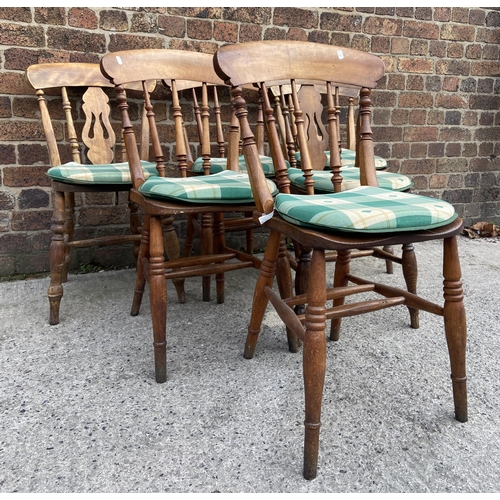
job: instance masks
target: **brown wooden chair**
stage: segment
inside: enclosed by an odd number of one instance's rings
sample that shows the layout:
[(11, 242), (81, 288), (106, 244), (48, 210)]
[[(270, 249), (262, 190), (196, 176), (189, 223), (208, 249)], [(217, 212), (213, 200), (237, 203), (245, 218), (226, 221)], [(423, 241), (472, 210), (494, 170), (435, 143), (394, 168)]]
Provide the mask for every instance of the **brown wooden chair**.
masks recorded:
[[(50, 324), (58, 324), (60, 304), (63, 293), (63, 285), (67, 280), (68, 269), (72, 249), (121, 244), (132, 242), (135, 256), (139, 249), (141, 219), (138, 205), (129, 200), (130, 218), (130, 233), (104, 236), (75, 238), (75, 194), (88, 195), (107, 192), (113, 193), (117, 201), (118, 192), (128, 192), (132, 185), (120, 132), (116, 133), (110, 120), (109, 98), (105, 90), (114, 87), (102, 75), (98, 64), (82, 63), (48, 63), (32, 65), (26, 71), (27, 78), (37, 93), (43, 130), (49, 153), (51, 167), (47, 173), (51, 179), (54, 210), (52, 220), (52, 239), (50, 247), (50, 272), (51, 278), (48, 294), (50, 305)], [(147, 162), (147, 148), (142, 148), (141, 155), (146, 175), (157, 175), (156, 164)], [(141, 132), (142, 146), (147, 145), (147, 126)], [(153, 89), (157, 82), (149, 82), (149, 87)], [(137, 85), (131, 85), (130, 89), (138, 89)], [(81, 115), (83, 120), (75, 119)]]
[[(181, 109), (175, 104), (176, 81), (189, 81), (202, 82), (202, 92), (206, 91), (208, 86), (223, 84), (213, 69), (212, 56), (188, 51), (154, 49), (116, 52), (104, 56), (101, 61), (101, 71), (116, 87), (118, 104), (121, 114), (124, 139), (133, 183), (130, 198), (143, 209), (145, 214), (144, 230), (138, 257), (136, 286), (132, 308), (132, 315), (138, 313), (146, 281), (149, 285), (154, 341), (156, 381), (166, 382), (166, 315), (167, 301), (165, 279), (215, 275), (218, 301), (222, 303), (224, 294), (224, 272), (247, 267), (260, 268), (260, 259), (234, 248), (227, 248), (225, 240), (224, 215), (251, 212), (255, 209), (248, 174), (229, 169), (211, 175), (188, 176), (186, 172), (188, 155)], [(141, 163), (134, 130), (128, 112), (128, 104), (123, 85), (136, 79), (139, 74), (144, 84), (151, 79), (170, 82), (174, 99), (173, 111), (176, 155), (180, 170), (180, 178), (159, 177), (146, 179)], [(165, 262), (163, 255), (163, 241), (161, 237), (161, 218), (165, 216), (174, 217), (179, 214), (201, 214), (202, 221), (201, 226), (202, 254)], [(149, 124), (152, 147), (158, 170), (164, 169), (164, 155), (157, 130), (153, 106), (146, 88), (143, 93)], [(202, 113), (203, 131), (209, 131), (208, 113)], [(272, 192), (277, 191), (272, 181), (265, 181)]]
[[(460, 266), (456, 237), (461, 231), (462, 223), (451, 205), (438, 199), (381, 189), (377, 185), (370, 120), (371, 91), (384, 73), (384, 64), (377, 56), (351, 49), (307, 42), (267, 41), (244, 43), (220, 48), (213, 58), (216, 71), (223, 80), (232, 85), (233, 104), (240, 123), (244, 151), (257, 207), (254, 217), (271, 231), (255, 290), (244, 356), (253, 357), (266, 308), (270, 300), (287, 326), (303, 339), (303, 365), (305, 402), (304, 478), (313, 479), (317, 473), (321, 406), (326, 364), (326, 320), (339, 324), (342, 318), (400, 305), (422, 310), (444, 318), (444, 326), (449, 352), (456, 420), (467, 421), (466, 373), (465, 369), (466, 325)], [(248, 126), (246, 104), (241, 92), (241, 85), (258, 83), (266, 96), (266, 82), (287, 81), (291, 86), (298, 137), (304, 162), (307, 151), (304, 123), (295, 87), (303, 79), (316, 80), (326, 85), (332, 97), (334, 85), (352, 85), (360, 87), (360, 119), (358, 152), (362, 186), (348, 191), (324, 195), (280, 193), (274, 198), (264, 184), (252, 131)], [(370, 281), (351, 274), (349, 269), (350, 251), (388, 245), (406, 245), (435, 239), (443, 241), (444, 305), (434, 303), (404, 289)], [(307, 294), (281, 300), (272, 290), (279, 243), (283, 234), (313, 250)], [(279, 177), (285, 174), (283, 152), (278, 141), (270, 103), (264, 103), (264, 114), (267, 118), (269, 138)], [(327, 109), (331, 149), (336, 169), (340, 167), (337, 128), (333, 123), (335, 107), (330, 97)], [(333, 288), (327, 288), (325, 251), (337, 250)], [(381, 299), (352, 301), (356, 294), (369, 291), (381, 294)], [(297, 316), (291, 308), (302, 303), (306, 304), (306, 314)], [(345, 296), (351, 296), (351, 302), (345, 303)], [(328, 308), (326, 303), (331, 300), (334, 304)], [(381, 327), (374, 324), (374, 333)]]

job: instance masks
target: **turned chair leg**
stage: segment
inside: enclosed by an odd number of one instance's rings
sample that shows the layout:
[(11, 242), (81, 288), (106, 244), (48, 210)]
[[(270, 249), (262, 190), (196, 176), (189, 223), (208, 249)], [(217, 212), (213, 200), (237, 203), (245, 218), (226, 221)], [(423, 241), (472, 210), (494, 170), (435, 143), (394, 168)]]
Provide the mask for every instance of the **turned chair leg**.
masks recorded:
[[(386, 265), (386, 273), (389, 274), (393, 274), (393, 262), (389, 260), (387, 260), (385, 261)], [(391, 254), (395, 253), (392, 247), (393, 246), (388, 245), (383, 247), (383, 250)]]
[[(213, 250), (213, 219), (211, 213), (204, 213), (201, 217), (201, 240), (200, 255), (210, 255)], [(202, 276), (202, 300), (207, 302), (210, 301), (210, 291), (211, 276)]]
[[(413, 244), (404, 244), (402, 247), (402, 269), (407, 288), (408, 291), (415, 294), (417, 293), (417, 285), (418, 271), (416, 258)], [(417, 308), (408, 308), (410, 315), (410, 324), (412, 328), (419, 329), (419, 311)]]
[[(141, 230), (142, 224), (140, 212), (139, 208), (139, 204), (132, 202), (129, 198), (128, 202), (130, 226), (130, 230), (132, 235), (136, 235), (141, 234)], [(133, 249), (132, 249), (135, 262), (137, 266), (137, 261), (139, 252), (140, 242), (134, 241), (133, 244)]]
[[(277, 260), (276, 275), (277, 283), (281, 299), (286, 299), (293, 296), (293, 283), (290, 263), (286, 246), (286, 240), (283, 234), (280, 241)], [(300, 339), (294, 334), (290, 328), (286, 328), (289, 351), (293, 353), (298, 352), (302, 343)]]
[[(350, 251), (340, 250), (337, 253), (337, 258), (335, 266), (334, 281), (334, 288), (348, 286), (348, 281), (346, 277), (350, 269)], [(335, 341), (339, 341), (342, 318), (335, 318), (331, 320), (330, 335), (330, 340)], [(344, 298), (334, 299), (333, 306), (339, 306), (344, 304)]]
[(61, 272), (61, 277), (62, 283), (66, 283), (69, 268), (70, 260), (70, 248), (67, 244), (72, 241), (74, 236), (74, 230), (75, 198), (75, 194), (72, 192), (67, 192), (64, 194), (65, 200), (65, 216), (66, 218), (64, 228), (65, 256), (63, 268)]
[[(180, 246), (178, 237), (174, 227), (174, 220), (173, 216), (161, 217), (161, 224), (162, 222), (165, 253), (169, 260), (175, 260), (180, 258)], [(185, 303), (186, 300), (184, 286), (184, 279), (176, 279), (172, 280), (176, 289), (179, 304), (180, 303)]]
[(49, 321), (50, 325), (55, 325), (59, 323), (59, 316), (60, 304), (63, 294), (63, 288), (62, 284), (64, 275), (65, 257), (66, 253), (65, 234), (66, 213), (65, 212), (65, 196), (63, 192), (54, 192), (54, 209), (52, 219), (52, 236), (49, 253), (50, 265), (50, 284), (48, 290), (48, 294), (50, 310)]
[(244, 358), (249, 359), (253, 358), (264, 315), (268, 304), (268, 298), (264, 290), (268, 287), (272, 288), (274, 278), (276, 269), (276, 265), (281, 237), (280, 233), (275, 231), (271, 231), (262, 261), (259, 275), (256, 284), (253, 298), (251, 315), (244, 352)]
[[(224, 213), (215, 213), (214, 216), (214, 225), (213, 252), (216, 254), (223, 253), (225, 245), (224, 220)], [(217, 303), (221, 304), (224, 303), (224, 296), (225, 278), (224, 273), (219, 273), (215, 275), (216, 285), (216, 297)]]
[(138, 316), (143, 297), (149, 265), (148, 265), (150, 256), (149, 251), (150, 220), (150, 216), (146, 214), (144, 222), (139, 250), (138, 252), (136, 266), (136, 279), (132, 304), (131, 313), (132, 316)]
[(165, 383), (167, 378), (166, 371), (166, 328), (167, 298), (164, 251), (162, 224), (159, 217), (151, 217), (150, 222), (150, 248), (149, 273), (150, 303), (153, 327), (155, 370), (156, 383)]
[(304, 465), (303, 474), (306, 479), (312, 479), (316, 478), (319, 450), (319, 439), (321, 410), (326, 367), (326, 339), (325, 335), (326, 321), (326, 271), (325, 250), (313, 250), (310, 273), (310, 281), (308, 289), (308, 298), (305, 317), (305, 334), (303, 348), (303, 369), (305, 400), (305, 410)]
[(444, 280), (443, 284), (444, 296), (444, 325), (451, 366), (451, 375), (456, 419), (461, 422), (468, 421), (466, 377), (466, 339), (467, 335), (465, 310), (463, 302), (463, 292), (461, 278), (461, 272), (456, 237), (444, 239), (443, 272)]

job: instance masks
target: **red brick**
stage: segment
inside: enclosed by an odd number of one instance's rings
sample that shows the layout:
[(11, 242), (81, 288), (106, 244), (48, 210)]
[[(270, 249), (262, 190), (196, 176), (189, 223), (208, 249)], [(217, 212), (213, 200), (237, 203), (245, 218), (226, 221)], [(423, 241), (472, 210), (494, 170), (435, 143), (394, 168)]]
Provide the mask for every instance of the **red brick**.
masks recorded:
[(11, 227), (13, 231), (33, 231), (50, 229), (51, 224), (52, 210), (37, 210), (35, 211), (16, 211), (12, 212)]
[(475, 39), (475, 28), (471, 26), (467, 26), (448, 24), (444, 24), (441, 28), (441, 39), (446, 40), (473, 42)]
[(448, 74), (464, 76), (468, 76), (470, 73), (470, 64), (468, 61), (448, 60), (441, 60), (436, 62), (436, 74)]
[(407, 127), (404, 129), (403, 140), (409, 142), (432, 142), (438, 140), (439, 132), (439, 128), (428, 126), (423, 127)]
[(68, 15), (68, 26), (75, 27), (85, 29), (96, 29), (98, 26), (98, 19), (96, 14), (91, 8), (86, 8), (74, 7), (69, 10)]
[(158, 28), (157, 19), (156, 15), (146, 12), (139, 12), (141, 13), (136, 13), (132, 16), (130, 28), (130, 32), (137, 33), (151, 33), (153, 34), (158, 32)]
[(451, 19), (451, 7), (436, 7), (434, 11), (434, 19), (435, 21), (444, 22), (449, 22)]
[(45, 186), (50, 186), (50, 180), (46, 173), (49, 167), (43, 166), (34, 166), (30, 167), (14, 166), (12, 167), (4, 168), (3, 173), (4, 185), (11, 187)]
[[(298, 27), (305, 29), (318, 28), (318, 12), (314, 9), (307, 9), (292, 7), (275, 7), (273, 14), (273, 24), (280, 26)], [(326, 29), (323, 26), (322, 29)]]
[(239, 42), (256, 41), (261, 40), (263, 35), (263, 29), (261, 26), (248, 24), (241, 24), (240, 28), (239, 37)]
[(413, 38), (421, 38), (431, 40), (435, 40), (439, 39), (439, 26), (433, 23), (426, 22), (420, 21), (415, 21), (405, 20), (402, 33), (404, 37)]
[(446, 187), (446, 176), (442, 174), (434, 174), (429, 177), (429, 188), (432, 189), (442, 189)]
[(213, 35), (216, 40), (220, 41), (236, 43), (238, 40), (238, 25), (235, 23), (216, 21), (214, 23), (214, 31)]
[(8, 20), (18, 22), (30, 23), (32, 20), (32, 16), (30, 7), (0, 7), (0, 19), (4, 20)]
[(267, 25), (271, 24), (272, 14), (272, 9), (269, 7), (224, 7), (222, 10), (222, 19), (226, 20), (263, 25)]
[(462, 95), (452, 94), (444, 94), (442, 93), (436, 96), (436, 104), (435, 102), (436, 107), (441, 107), (449, 109), (464, 109), (468, 107), (468, 103), (466, 98)]
[(158, 33), (167, 36), (172, 37), (176, 37), (181, 38), (185, 36), (186, 30), (186, 21), (184, 18), (176, 16), (169, 16), (163, 15), (158, 17)]
[(41, 24), (64, 25), (66, 21), (66, 13), (64, 7), (36, 7), (35, 10), (35, 22)]
[(306, 31), (302, 29), (298, 28), (290, 28), (287, 34), (287, 40), (306, 41), (308, 41), (308, 35)]
[(187, 19), (187, 35), (191, 38), (197, 40), (208, 40), (212, 38), (213, 30), (213, 26), (212, 21), (208, 20), (196, 19)]
[(496, 77), (500, 76), (500, 62), (472, 62), (471, 71), (471, 75), (476, 76), (489, 76)]
[(398, 67), (399, 71), (407, 72), (412, 73), (434, 73), (434, 66), (433, 61), (429, 59), (419, 58), (400, 58), (398, 63)]
[(402, 35), (403, 24), (402, 20), (385, 18), (370, 17), (366, 19), (364, 26), (364, 32), (368, 34), (384, 35), (391, 36), (398, 36)]
[(433, 107), (433, 96), (428, 93), (416, 92), (401, 92), (398, 99), (398, 104), (400, 107), (417, 108), (424, 108), (429, 109)]
[(341, 32), (358, 33), (362, 31), (362, 16), (350, 14), (343, 14), (328, 12), (322, 12), (319, 25), (320, 29), (337, 32)]
[(39, 26), (33, 26), (17, 25), (13, 23), (0, 23), (0, 44), (10, 46), (33, 47), (43, 47), (45, 43), (45, 37), (43, 28)]

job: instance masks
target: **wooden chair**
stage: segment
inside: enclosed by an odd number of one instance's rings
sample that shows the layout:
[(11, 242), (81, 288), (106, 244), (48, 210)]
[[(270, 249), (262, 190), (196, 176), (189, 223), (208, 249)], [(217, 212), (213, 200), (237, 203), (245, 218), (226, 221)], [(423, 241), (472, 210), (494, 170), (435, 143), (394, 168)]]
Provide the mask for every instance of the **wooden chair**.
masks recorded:
[[(442, 316), (449, 352), (456, 420), (467, 421), (466, 373), (465, 368), (466, 325), (460, 267), (456, 237), (463, 225), (451, 205), (440, 200), (402, 192), (393, 192), (377, 187), (370, 119), (371, 90), (384, 73), (384, 64), (378, 57), (351, 49), (307, 42), (267, 41), (244, 43), (220, 48), (213, 58), (216, 71), (223, 80), (232, 85), (233, 104), (240, 123), (244, 153), (257, 207), (254, 218), (271, 230), (255, 291), (244, 357), (253, 357), (266, 308), (269, 300), (287, 326), (303, 339), (303, 366), (305, 398), (304, 478), (313, 479), (317, 473), (320, 419), (326, 362), (326, 323), (328, 319), (337, 324), (345, 317), (401, 305)], [(241, 92), (241, 85), (258, 82), (266, 95), (266, 82), (286, 81), (291, 85), (296, 125), (303, 161), (307, 155), (307, 142), (303, 118), (295, 86), (303, 79), (320, 81), (328, 87), (328, 95), (332, 96), (334, 85), (353, 85), (361, 88), (358, 156), (361, 172), (362, 186), (348, 191), (324, 195), (279, 193), (274, 199), (264, 183), (252, 132), (248, 127), (246, 104)], [(407, 290), (374, 282), (352, 275), (349, 269), (350, 251), (388, 245), (406, 245), (436, 239), (443, 240), (444, 305), (433, 303)], [(279, 241), (283, 234), (313, 250), (307, 294), (282, 300), (272, 291)], [(278, 168), (278, 176), (285, 175), (283, 152), (278, 141), (269, 103), (264, 108), (273, 157)], [(327, 113), (334, 165), (339, 172), (340, 162), (338, 151), (337, 127), (333, 123), (335, 111), (332, 98), (328, 100)], [(337, 250), (333, 288), (327, 288), (325, 251)], [(380, 294), (382, 299), (344, 302), (345, 297), (368, 291)], [(302, 303), (306, 304), (306, 314), (297, 316), (291, 308)], [(313, 188), (309, 169), (306, 164), (307, 186)], [(331, 299), (333, 306), (325, 306)], [(381, 325), (374, 325), (375, 333)]]
[[(248, 174), (228, 169), (213, 175), (187, 176), (182, 168), (180, 178), (146, 178), (141, 163), (134, 131), (128, 113), (128, 104), (123, 85), (136, 79), (139, 74), (144, 84), (151, 79), (171, 82), (172, 90), (175, 97), (177, 80), (202, 82), (202, 88), (222, 83), (213, 70), (212, 56), (188, 51), (154, 49), (116, 52), (104, 56), (101, 61), (101, 72), (116, 85), (118, 105), (121, 113), (124, 138), (133, 185), (131, 200), (139, 205), (145, 212), (145, 223), (138, 257), (136, 286), (132, 308), (132, 315), (138, 313), (146, 281), (149, 285), (154, 342), (156, 382), (166, 382), (166, 315), (167, 301), (165, 279), (175, 277), (206, 276), (216, 274), (217, 301), (222, 302), (224, 291), (224, 272), (247, 267), (260, 268), (260, 259), (239, 250), (228, 248), (225, 243), (224, 214), (251, 212), (255, 209)], [(200, 255), (164, 262), (160, 218), (179, 214), (202, 214), (202, 241), (205, 246)], [(159, 172), (164, 168), (164, 157), (157, 130), (153, 106), (146, 88), (143, 93), (149, 124), (153, 152)], [(180, 165), (187, 165), (186, 143), (182, 117), (179, 107), (174, 104), (173, 109), (176, 155)], [(208, 114), (202, 114), (204, 132), (208, 129)], [(277, 191), (272, 181), (265, 181), (271, 193)]]
[[(40, 108), (41, 120), (49, 153), (51, 167), (47, 173), (52, 181), (52, 191), (54, 208), (52, 220), (52, 238), (50, 248), (50, 274), (51, 278), (48, 294), (50, 305), (50, 325), (59, 324), (59, 312), (63, 289), (62, 283), (66, 283), (71, 249), (120, 244), (130, 242), (134, 243), (134, 255), (137, 255), (140, 239), (140, 228), (142, 224), (138, 205), (129, 200), (130, 218), (130, 234), (74, 239), (75, 219), (75, 193), (86, 194), (108, 192), (113, 193), (128, 192), (132, 185), (127, 163), (123, 161), (125, 154), (120, 134), (116, 134), (110, 121), (109, 99), (104, 90), (114, 87), (102, 75), (98, 64), (82, 63), (49, 63), (32, 65), (26, 71), (27, 79), (36, 91)], [(156, 164), (147, 162), (147, 149), (142, 149), (141, 154), (146, 175), (157, 175)], [(147, 141), (147, 128), (141, 131), (143, 146)], [(84, 119), (83, 123), (73, 120), (80, 111)], [(58, 97), (47, 100), (46, 95)], [(157, 82), (149, 82), (150, 89)], [(83, 102), (80, 110), (76, 105)]]

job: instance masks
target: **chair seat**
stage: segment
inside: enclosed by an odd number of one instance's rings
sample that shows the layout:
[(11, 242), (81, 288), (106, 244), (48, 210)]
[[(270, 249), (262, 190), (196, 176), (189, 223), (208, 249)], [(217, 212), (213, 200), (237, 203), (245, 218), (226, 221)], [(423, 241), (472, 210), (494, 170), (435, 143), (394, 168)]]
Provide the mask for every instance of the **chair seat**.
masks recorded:
[[(404, 175), (396, 173), (382, 171), (377, 173), (377, 178), (380, 188), (396, 191), (405, 191), (410, 189), (414, 185), (410, 178)], [(326, 193), (333, 193), (332, 175), (331, 171), (312, 171), (315, 191)], [(360, 172), (358, 168), (354, 167), (346, 167), (342, 169), (342, 182), (341, 187), (342, 191), (350, 190), (360, 186)], [(305, 190), (305, 180), (302, 170), (297, 168), (288, 168), (288, 177), (292, 185), (300, 189)]]
[[(353, 150), (341, 148), (341, 167), (354, 167), (355, 165), (356, 152)], [(382, 170), (388, 168), (387, 162), (385, 159), (379, 156), (375, 156), (375, 168), (378, 170)], [(329, 166), (330, 158), (330, 152), (325, 150), (326, 158), (327, 156), (326, 166)], [(300, 152), (297, 152), (296, 155), (297, 165), (300, 166)]]
[[(50, 178), (56, 181), (75, 184), (132, 184), (128, 162), (108, 164), (88, 164), (84, 165), (74, 162), (70, 162), (63, 165), (50, 168), (46, 173)], [(141, 161), (145, 178), (152, 176), (157, 176), (156, 163)]]
[[(227, 169), (227, 158), (211, 158), (210, 161), (211, 168), (210, 169), (210, 174), (218, 173)], [(262, 165), (263, 170), (266, 176), (274, 176), (275, 172), (274, 165), (271, 157), (267, 156), (260, 155), (260, 158)], [(193, 171), (199, 173), (203, 173), (203, 158), (199, 157), (194, 161), (192, 168)], [(239, 167), (242, 172), (246, 172), (247, 169), (244, 157), (242, 154), (239, 158)]]
[(361, 186), (351, 190), (333, 194), (317, 195), (303, 195), (279, 194), (275, 200), (275, 207), (280, 216), (287, 221), (297, 225), (324, 231), (342, 231), (372, 233), (398, 232), (430, 229), (448, 224), (458, 217), (452, 205), (441, 200), (409, 193), (389, 191), (385, 189), (366, 186)]
[[(159, 199), (208, 204), (212, 203), (217, 204), (254, 203), (249, 177), (246, 173), (230, 171), (224, 171), (215, 174), (182, 178), (150, 177), (139, 187), (139, 192), (148, 197)], [(270, 180), (266, 180), (273, 195), (278, 193), (276, 185)]]

